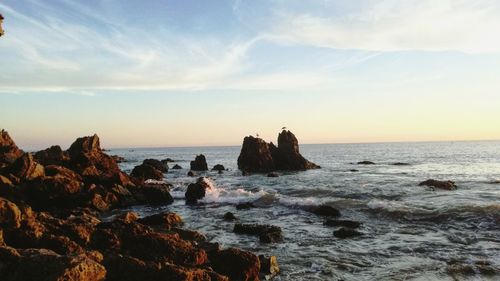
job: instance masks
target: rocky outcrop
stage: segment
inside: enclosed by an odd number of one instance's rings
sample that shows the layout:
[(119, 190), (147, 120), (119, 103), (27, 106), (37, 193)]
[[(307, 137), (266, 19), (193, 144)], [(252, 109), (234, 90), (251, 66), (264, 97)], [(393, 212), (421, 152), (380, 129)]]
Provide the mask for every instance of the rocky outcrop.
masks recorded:
[(236, 223), (233, 230), (236, 233), (241, 234), (254, 235), (259, 236), (260, 241), (266, 243), (275, 243), (283, 241), (282, 231), (280, 227), (275, 226), (271, 225), (249, 224), (244, 224)]
[(264, 140), (250, 136), (244, 138), (243, 145), (238, 160), (238, 168), (243, 171), (248, 172), (260, 172), (265, 173), (277, 170), (291, 171), (295, 171), (320, 168), (319, 166), (307, 160), (300, 154), (299, 149), (298, 141), (294, 134), (289, 131), (283, 130), (278, 136), (278, 144), (277, 148), (273, 143), (266, 143)]
[(136, 183), (139, 184), (144, 182), (149, 179), (156, 180), (163, 180), (164, 177), (163, 172), (150, 165), (146, 164), (142, 164), (137, 166), (135, 166), (130, 175), (135, 179), (136, 179)]
[(18, 183), (25, 181), (29, 181), (38, 178), (44, 177), (45, 173), (44, 167), (35, 161), (33, 157), (30, 153), (25, 153), (20, 157), (7, 169), (10, 174), (14, 176), (13, 179), (16, 179)]
[(149, 165), (162, 172), (163, 173), (169, 172), (168, 171), (168, 166), (167, 164), (155, 159), (145, 159), (143, 162), (144, 165)]
[(249, 252), (234, 248), (229, 248), (229, 249), (218, 251), (210, 255), (211, 264), (214, 270), (222, 274), (227, 276), (232, 280), (252, 281), (259, 280), (260, 267), (261, 267), (259, 258), (255, 255)]
[(34, 156), (35, 160), (43, 165), (59, 165), (66, 166), (68, 165), (70, 160), (69, 153), (65, 151), (62, 150), (60, 146), (56, 145), (48, 148), (47, 149), (36, 152)]
[(186, 202), (188, 204), (196, 204), (197, 200), (201, 199), (205, 197), (206, 191), (207, 189), (211, 189), (211, 186), (208, 179), (204, 177), (201, 177), (197, 179), (196, 183), (189, 184), (185, 194)]
[(442, 189), (447, 190), (453, 190), (457, 189), (457, 187), (453, 181), (442, 181), (431, 179), (425, 181), (420, 183), (419, 186), (428, 186), (434, 188)]
[(191, 170), (196, 171), (207, 171), (208, 169), (208, 167), (205, 156), (202, 154), (195, 156), (195, 160), (190, 162), (190, 166)]
[(0, 168), (4, 167), (4, 166), (12, 164), (16, 159), (20, 157), (23, 153), (17, 146), (6, 131), (2, 129), (0, 132)]

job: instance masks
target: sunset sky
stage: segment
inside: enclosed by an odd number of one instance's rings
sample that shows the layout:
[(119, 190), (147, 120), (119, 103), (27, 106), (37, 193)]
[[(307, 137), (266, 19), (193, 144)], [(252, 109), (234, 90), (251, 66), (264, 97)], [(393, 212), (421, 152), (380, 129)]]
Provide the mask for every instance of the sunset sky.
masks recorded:
[(286, 126), (297, 135), (301, 143), (500, 139), (500, 0), (408, 0), (404, 1), (346, 0), (243, 0), (239, 1), (159, 0), (140, 1), (98, 0), (1, 0), (0, 6), (5, 34), (0, 40), (0, 128), (6, 128), (21, 148), (36, 149), (59, 143), (66, 148), (76, 137), (98, 133), (105, 147), (238, 145), (246, 135), (259, 133), (266, 140), (275, 140), (280, 128)]

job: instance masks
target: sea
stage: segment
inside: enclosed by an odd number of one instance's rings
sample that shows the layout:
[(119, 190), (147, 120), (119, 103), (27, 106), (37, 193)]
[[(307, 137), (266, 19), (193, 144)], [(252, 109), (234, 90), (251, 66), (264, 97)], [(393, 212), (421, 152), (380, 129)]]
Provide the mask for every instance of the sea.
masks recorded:
[[(120, 164), (124, 171), (129, 172), (146, 158), (163, 159), (170, 158), (182, 168), (178, 170), (170, 169), (165, 175), (165, 180), (173, 185), (171, 193), (175, 200), (174, 204), (162, 206), (134, 206), (129, 209), (143, 216), (166, 211), (178, 213), (184, 218), (186, 228), (201, 231), (212, 242), (218, 242), (224, 247), (237, 247), (261, 254), (277, 256), (281, 272), (274, 280), (499, 280), (500, 256), (500, 141), (487, 141), (465, 142), (432, 142), (300, 145), (300, 153), (322, 169), (294, 172), (279, 172), (279, 177), (274, 178), (261, 174), (243, 175), (237, 168), (237, 160), (241, 147), (138, 148), (112, 149), (108, 153), (124, 157), (127, 161)], [(199, 154), (205, 154), (209, 168), (221, 163), (227, 169), (222, 174), (212, 171), (197, 173), (209, 178), (212, 188), (196, 206), (185, 205), (184, 196), (187, 185), (196, 181), (196, 177), (188, 177), (190, 162)], [(308, 207), (326, 203), (340, 210), (342, 219), (359, 221), (361, 236), (347, 239), (336, 238), (332, 233), (338, 228), (322, 225), (325, 219), (307, 211)], [(261, 244), (258, 237), (232, 233), (235, 222), (223, 221), (223, 214), (233, 212), (241, 223), (273, 224), (282, 228), (284, 239), (283, 243)], [(459, 187), (455, 190), (439, 190), (418, 185), (426, 179), (451, 180)], [(236, 203), (252, 202), (257, 208), (236, 210)], [(359, 165), (355, 163), (366, 160), (373, 161), (376, 165)], [(397, 161), (409, 164), (398, 166)]]

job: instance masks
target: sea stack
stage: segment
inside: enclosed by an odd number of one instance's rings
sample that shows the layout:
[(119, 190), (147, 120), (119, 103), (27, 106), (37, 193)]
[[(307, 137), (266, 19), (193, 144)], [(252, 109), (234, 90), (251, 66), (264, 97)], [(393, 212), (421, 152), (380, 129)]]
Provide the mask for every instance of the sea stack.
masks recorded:
[(321, 167), (307, 160), (300, 154), (299, 149), (298, 141), (294, 134), (287, 130), (283, 130), (278, 136), (278, 146), (276, 147), (272, 142), (268, 143), (261, 139), (250, 136), (245, 137), (240, 154), (238, 158), (238, 168), (243, 171), (248, 172), (258, 172), (265, 173), (278, 170), (289, 171), (296, 171), (319, 168)]

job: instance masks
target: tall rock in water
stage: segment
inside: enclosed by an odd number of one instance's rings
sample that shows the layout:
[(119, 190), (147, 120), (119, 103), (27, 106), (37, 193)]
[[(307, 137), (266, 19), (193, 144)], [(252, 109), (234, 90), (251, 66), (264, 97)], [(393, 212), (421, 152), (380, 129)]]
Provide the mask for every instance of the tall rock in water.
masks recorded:
[(208, 167), (205, 156), (202, 154), (195, 156), (195, 160), (190, 162), (190, 166), (191, 170), (196, 171), (207, 171), (208, 169)]
[(11, 138), (8, 133), (8, 132), (2, 129), (0, 132), (0, 168), (6, 166), (7, 166), (15, 162), (19, 157), (23, 155), (23, 153), (17, 146)]
[(307, 160), (300, 154), (299, 149), (298, 141), (294, 134), (289, 131), (283, 130), (278, 137), (278, 148), (272, 143), (266, 143), (264, 140), (250, 136), (244, 138), (244, 140), (240, 155), (238, 158), (238, 168), (243, 171), (252, 172), (268, 172), (276, 170), (292, 171), (321, 168), (319, 166)]

